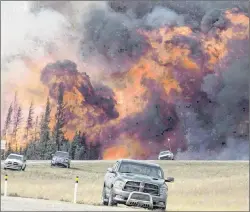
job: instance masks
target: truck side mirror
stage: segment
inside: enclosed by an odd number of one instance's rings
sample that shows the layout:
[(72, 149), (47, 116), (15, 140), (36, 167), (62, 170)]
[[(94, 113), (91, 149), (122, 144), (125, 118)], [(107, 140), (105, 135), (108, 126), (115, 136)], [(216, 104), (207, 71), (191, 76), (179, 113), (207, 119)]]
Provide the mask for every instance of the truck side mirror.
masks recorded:
[(167, 177), (169, 178), (165, 179), (165, 182), (174, 182), (174, 177)]
[(115, 173), (113, 169), (114, 168), (108, 168), (107, 171), (111, 173)]

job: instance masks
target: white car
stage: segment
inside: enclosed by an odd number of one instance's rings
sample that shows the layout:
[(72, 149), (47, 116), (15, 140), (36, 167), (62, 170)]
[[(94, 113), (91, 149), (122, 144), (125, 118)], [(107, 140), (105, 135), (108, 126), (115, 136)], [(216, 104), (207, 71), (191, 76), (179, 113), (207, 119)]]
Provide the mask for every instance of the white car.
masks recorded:
[(171, 151), (167, 150), (168, 151), (161, 151), (158, 156), (158, 160), (174, 160), (174, 155)]
[(15, 154), (11, 153), (6, 159), (4, 163), (4, 170), (9, 169), (17, 170), (21, 171), (22, 170), (24, 171), (26, 167), (26, 160), (23, 155)]

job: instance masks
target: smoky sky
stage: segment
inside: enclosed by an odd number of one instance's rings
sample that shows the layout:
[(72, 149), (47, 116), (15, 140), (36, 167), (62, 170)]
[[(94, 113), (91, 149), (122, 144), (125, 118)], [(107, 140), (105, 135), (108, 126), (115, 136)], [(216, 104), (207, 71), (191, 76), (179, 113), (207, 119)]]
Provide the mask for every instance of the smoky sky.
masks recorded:
[[(115, 72), (127, 70), (150, 47), (144, 37), (138, 33), (138, 29), (150, 30), (165, 26), (188, 26), (196, 33), (213, 33), (216, 28), (222, 29), (227, 26), (222, 12), (235, 6), (247, 14), (248, 8), (248, 1), (217, 1), (185, 1), (111, 1), (92, 4), (87, 7), (78, 7), (78, 17), (71, 20), (77, 32), (77, 41), (78, 53), (84, 62), (94, 63), (106, 71)], [(147, 108), (148, 113), (139, 114), (124, 121), (128, 127), (132, 123), (144, 121), (143, 130), (139, 132), (142, 139), (146, 136), (153, 136), (158, 134), (168, 126), (174, 127), (177, 121), (181, 122), (188, 141), (189, 148), (187, 154), (180, 153), (179, 158), (191, 159), (194, 152), (198, 152), (197, 158), (213, 158), (212, 154), (219, 150), (223, 153), (220, 159), (233, 159), (246, 158), (249, 153), (246, 149), (248, 144), (249, 129), (239, 131), (238, 127), (242, 122), (246, 122), (249, 115), (249, 91), (248, 87), (249, 65), (248, 58), (243, 57), (236, 60), (234, 56), (237, 52), (237, 46), (250, 46), (247, 41), (235, 43), (230, 46), (232, 55), (231, 62), (226, 70), (220, 72), (220, 78), (213, 74), (207, 76), (202, 80), (202, 89), (197, 91), (189, 106), (180, 101), (176, 103), (174, 113), (174, 121), (170, 123), (160, 123), (159, 117), (156, 116), (155, 104), (167, 106), (167, 102), (159, 102), (158, 93), (151, 100)], [(70, 18), (76, 9), (76, 2), (45, 2), (39, 1), (34, 3), (32, 9), (34, 13), (49, 8), (57, 11)], [(192, 54), (199, 57), (201, 53), (197, 41), (190, 38), (176, 37), (171, 42), (187, 42), (191, 46)], [(113, 111), (115, 103), (105, 98), (102, 104), (109, 106), (103, 110)], [(91, 104), (101, 99), (102, 94), (97, 94), (90, 100)], [(109, 88), (103, 86), (103, 92), (113, 95)], [(145, 133), (149, 125), (154, 125), (153, 131)], [(164, 116), (168, 116), (168, 112), (162, 112)], [(238, 152), (231, 151), (234, 147)], [(204, 155), (209, 150), (211, 154)], [(246, 56), (249, 50), (245, 50)], [(240, 158), (237, 154), (242, 154)], [(159, 122), (158, 126), (155, 122)]]
[[(180, 2), (164, 1), (110, 1), (106, 2), (97, 2), (87, 8), (83, 7), (78, 7), (79, 19), (78, 27), (79, 35), (79, 53), (83, 61), (90, 61), (93, 63), (102, 63), (103, 67), (112, 72), (123, 71), (127, 69), (132, 64), (147, 50), (148, 45), (144, 38), (136, 32), (139, 29), (151, 29), (158, 28), (162, 26), (178, 26), (183, 25), (191, 27), (195, 31), (199, 31), (208, 32), (214, 24), (218, 23), (219, 17), (222, 10), (234, 7), (238, 7), (243, 11), (247, 12), (248, 6), (247, 2), (241, 1), (237, 2), (225, 1), (221, 2), (217, 1), (210, 2), (206, 1), (201, 2), (197, 1), (184, 1)], [(50, 8), (68, 16), (72, 16), (77, 7), (76, 2), (66, 2), (60, 1), (56, 2), (50, 1), (38, 1), (33, 3), (32, 11), (37, 11)]]

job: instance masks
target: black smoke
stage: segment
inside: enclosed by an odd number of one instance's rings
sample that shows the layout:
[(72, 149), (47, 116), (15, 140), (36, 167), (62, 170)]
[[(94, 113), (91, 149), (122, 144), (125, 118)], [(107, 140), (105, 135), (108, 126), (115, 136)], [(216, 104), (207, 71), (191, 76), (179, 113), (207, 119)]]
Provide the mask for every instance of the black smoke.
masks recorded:
[[(144, 38), (137, 33), (138, 29), (150, 30), (164, 26), (190, 26), (194, 33), (207, 33), (213, 36), (216, 29), (223, 29), (227, 27), (227, 22), (223, 17), (223, 12), (227, 9), (237, 7), (239, 11), (247, 13), (248, 9), (248, 1), (232, 1), (208, 2), (188, 1), (184, 2), (172, 1), (110, 1), (90, 5), (87, 9), (79, 8), (80, 20), (77, 24), (79, 39), (78, 44), (79, 48), (79, 52), (84, 62), (92, 63), (109, 72), (118, 72), (126, 70), (139, 59), (142, 54), (148, 49), (148, 45)], [(132, 126), (132, 123), (141, 123), (143, 131), (139, 133), (141, 139), (146, 139), (142, 136), (152, 136), (160, 134), (167, 126), (175, 126), (177, 120), (181, 122), (185, 134), (189, 143), (187, 152), (178, 154), (178, 158), (209, 159), (245, 159), (249, 154), (248, 148), (249, 144), (249, 124), (248, 120), (249, 114), (249, 91), (248, 87), (249, 65), (248, 58), (241, 57), (237, 59), (232, 57), (228, 70), (219, 70), (220, 78), (213, 74), (206, 76), (203, 80), (202, 91), (198, 92), (191, 104), (180, 102), (176, 104), (176, 116), (170, 124), (153, 124), (159, 122), (154, 109), (153, 103), (147, 107), (147, 115), (138, 114), (138, 116), (125, 120), (124, 126)], [(65, 3), (39, 2), (33, 7), (37, 9), (46, 7), (54, 9), (66, 15), (73, 14), (72, 9), (65, 10), (66, 5), (70, 4), (73, 9), (75, 2)], [(174, 38), (172, 42), (188, 42), (192, 48), (192, 54), (200, 56), (200, 50), (198, 45), (195, 40), (180, 37)], [(244, 42), (240, 43), (233, 41), (229, 51), (241, 52), (236, 47), (243, 46), (249, 46), (249, 42)], [(157, 94), (153, 100), (155, 105), (163, 104), (157, 100)], [(91, 99), (91, 105), (98, 100), (98, 95)], [(147, 131), (149, 125), (156, 126), (151, 131)], [(249, 49), (244, 49), (246, 55), (248, 55)], [(105, 92), (112, 93), (107, 87)], [(128, 128), (134, 134), (134, 128)], [(160, 140), (162, 137), (156, 139)], [(233, 151), (234, 148), (237, 152)]]

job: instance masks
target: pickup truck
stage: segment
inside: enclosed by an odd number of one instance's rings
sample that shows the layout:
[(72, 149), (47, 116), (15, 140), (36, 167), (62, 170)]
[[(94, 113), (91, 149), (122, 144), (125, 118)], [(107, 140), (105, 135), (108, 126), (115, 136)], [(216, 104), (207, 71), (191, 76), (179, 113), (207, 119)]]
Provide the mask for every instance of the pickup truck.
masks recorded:
[(108, 168), (106, 173), (104, 177), (104, 181), (102, 193), (102, 204), (112, 206), (119, 204), (123, 204), (129, 206), (133, 206), (151, 209), (151, 210), (155, 209), (166, 210), (168, 193), (168, 187), (166, 182), (173, 182), (174, 178), (172, 177), (164, 178), (164, 172), (162, 168), (157, 164), (142, 161), (127, 159), (121, 159), (116, 162), (112, 168)]

